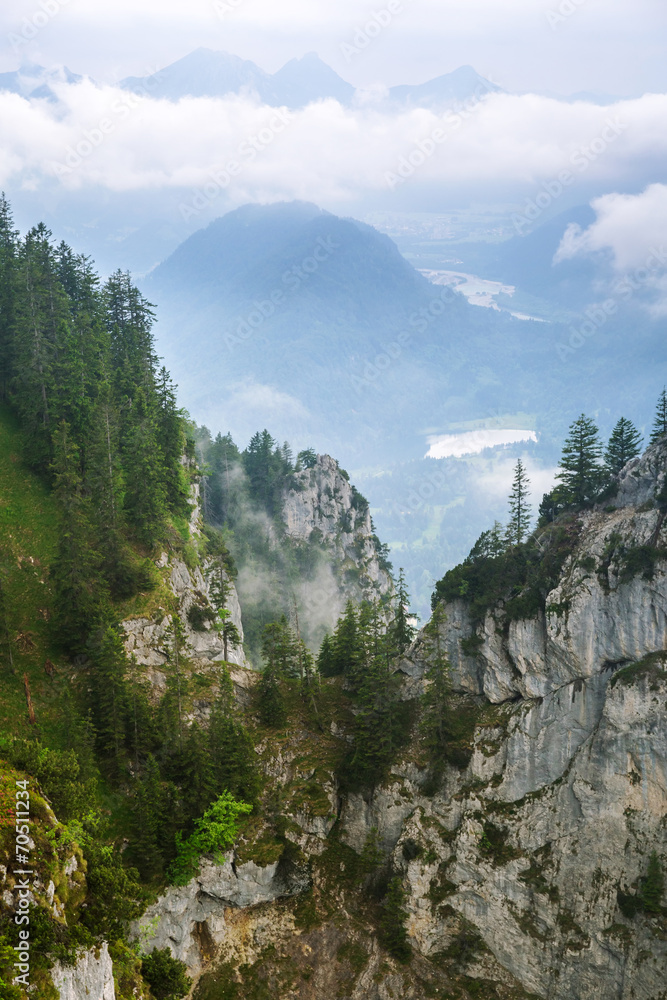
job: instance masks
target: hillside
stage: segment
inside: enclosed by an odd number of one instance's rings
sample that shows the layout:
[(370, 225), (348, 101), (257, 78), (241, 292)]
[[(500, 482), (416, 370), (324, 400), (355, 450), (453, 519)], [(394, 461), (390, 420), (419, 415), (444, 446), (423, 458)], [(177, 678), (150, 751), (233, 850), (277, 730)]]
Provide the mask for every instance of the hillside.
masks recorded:
[[(428, 725), (439, 663), (446, 654), (451, 664), (445, 747), (434, 757), (424, 728), (413, 726), (409, 743), (397, 752), (390, 772), (371, 789), (351, 789), (338, 762), (351, 722), (331, 680), (324, 717), (335, 738), (321, 737), (306, 713), (293, 733), (258, 732), (261, 766), (280, 790), (281, 847), (272, 856), (267, 838), (241, 843), (219, 867), (205, 861), (198, 877), (182, 889), (169, 889), (142, 918), (155, 946), (171, 948), (200, 980), (193, 996), (202, 1000), (267, 994), (319, 999), (334, 990), (350, 998), (413, 997), (557, 998), (561, 1000), (662, 997), (666, 967), (664, 886), (667, 747), (662, 723), (667, 645), (664, 504), (667, 447), (662, 440), (624, 470), (615, 502), (607, 508), (565, 515), (538, 535), (544, 591), (531, 612), (529, 592), (512, 604), (500, 576), (483, 612), (475, 594), (440, 605), (433, 622), (419, 635), (399, 667), (403, 697)], [(401, 882), (400, 908), (413, 961), (401, 960), (397, 927), (376, 901), (391, 874)], [(635, 558), (650, 547), (654, 558)]]

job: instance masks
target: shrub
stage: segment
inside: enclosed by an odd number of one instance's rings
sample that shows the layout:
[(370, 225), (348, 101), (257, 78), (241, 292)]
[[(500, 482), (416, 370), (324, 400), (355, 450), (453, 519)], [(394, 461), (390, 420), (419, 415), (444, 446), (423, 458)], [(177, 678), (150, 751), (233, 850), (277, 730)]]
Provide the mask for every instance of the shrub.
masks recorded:
[(187, 968), (184, 962), (174, 959), (171, 955), (168, 948), (155, 951), (142, 959), (142, 975), (150, 987), (155, 1000), (180, 1000), (190, 991), (191, 981), (187, 974)]
[(196, 831), (185, 841), (179, 832), (176, 836), (177, 856), (172, 864), (170, 872), (172, 880), (176, 885), (185, 885), (196, 873), (200, 857), (210, 852), (220, 858), (221, 854), (234, 843), (237, 835), (237, 821), (239, 817), (252, 811), (252, 805), (235, 800), (229, 792), (225, 791), (195, 823)]

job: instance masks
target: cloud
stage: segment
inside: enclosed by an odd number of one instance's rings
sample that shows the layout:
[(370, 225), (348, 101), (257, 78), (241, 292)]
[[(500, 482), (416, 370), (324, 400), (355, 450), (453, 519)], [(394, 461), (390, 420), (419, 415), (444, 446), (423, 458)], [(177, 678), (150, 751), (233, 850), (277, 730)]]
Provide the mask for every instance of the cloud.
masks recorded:
[[(534, 95), (488, 95), (460, 115), (417, 109), (396, 113), (370, 103), (350, 110), (329, 99), (277, 119), (276, 110), (245, 97), (231, 96), (221, 99), (184, 99), (177, 103), (132, 95), (118, 89), (85, 81), (75, 85), (57, 84), (58, 105), (0, 92), (0, 118), (3, 122), (3, 151), (0, 160), (0, 184), (41, 186), (55, 180), (67, 190), (98, 187), (112, 191), (180, 191), (186, 200), (199, 190), (217, 183), (226, 206), (252, 201), (304, 198), (326, 203), (347, 201), (379, 192), (391, 195), (390, 175), (402, 185), (450, 188), (486, 185), (490, 196), (502, 185), (534, 185), (554, 177), (602, 134), (609, 119), (623, 125), (615, 140), (587, 163), (586, 180), (621, 187), (667, 153), (667, 134), (662, 126), (667, 112), (667, 95), (653, 95), (603, 108), (585, 103), (569, 104)], [(439, 130), (446, 138), (434, 143), (432, 136)]]
[(667, 264), (667, 253), (664, 249), (667, 239), (667, 185), (657, 183), (651, 185), (638, 195), (612, 193), (593, 200), (591, 204), (597, 215), (596, 221), (585, 230), (578, 226), (569, 226), (555, 256), (555, 262), (604, 250), (611, 250), (616, 270), (623, 271), (645, 265), (647, 257), (652, 250), (663, 248)]
[(427, 442), (430, 446), (425, 458), (440, 459), (450, 457), (460, 457), (481, 452), (487, 448), (492, 448), (524, 441), (538, 441), (535, 431), (518, 429), (481, 429), (474, 431), (451, 435), (428, 436)]
[[(475, 479), (475, 488), (495, 502), (508, 498), (511, 491), (516, 462), (515, 458), (500, 461)], [(523, 463), (530, 481), (529, 500), (533, 509), (533, 515), (536, 515), (537, 509), (544, 495), (552, 489), (556, 482), (557, 467), (547, 468), (540, 467), (529, 458), (523, 456)]]

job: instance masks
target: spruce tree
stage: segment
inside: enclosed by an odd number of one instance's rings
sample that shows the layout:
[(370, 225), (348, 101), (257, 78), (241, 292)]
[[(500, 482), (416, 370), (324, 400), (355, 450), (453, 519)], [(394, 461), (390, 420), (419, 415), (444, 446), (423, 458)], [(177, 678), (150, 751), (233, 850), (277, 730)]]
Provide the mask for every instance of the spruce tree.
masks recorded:
[(0, 402), (7, 402), (10, 384), (14, 371), (13, 365), (15, 324), (18, 289), (18, 233), (14, 228), (13, 217), (9, 205), (3, 193), (0, 197)]
[(417, 630), (410, 620), (409, 607), (410, 599), (405, 580), (404, 571), (401, 567), (399, 574), (396, 590), (394, 619), (391, 626), (391, 637), (395, 653), (400, 656), (404, 654), (411, 644), (413, 640)]
[(162, 538), (167, 510), (167, 493), (165, 482), (163, 457), (158, 443), (158, 422), (155, 408), (149, 394), (141, 387), (136, 390), (130, 413), (126, 419), (128, 423), (123, 451), (123, 462), (125, 473), (124, 515), (139, 541), (151, 547)]
[(430, 662), (426, 675), (429, 684), (423, 696), (422, 703), (423, 707), (422, 728), (428, 745), (433, 754), (433, 761), (437, 762), (442, 756), (447, 746), (447, 714), (451, 690), (450, 665), (443, 647), (441, 632), (446, 620), (443, 602), (438, 602), (435, 606), (431, 619), (424, 629), (424, 634), (429, 648)]
[(530, 505), (528, 501), (530, 482), (522, 461), (519, 458), (516, 464), (512, 489), (509, 499), (510, 519), (507, 531), (509, 543), (513, 545), (520, 545), (524, 540), (528, 532), (530, 521)]
[(655, 849), (650, 856), (646, 877), (643, 879), (641, 887), (641, 897), (644, 909), (651, 914), (659, 914), (662, 910), (662, 898), (664, 890), (664, 878), (661, 864)]
[(654, 422), (650, 439), (651, 444), (662, 438), (667, 432), (667, 388), (663, 388), (658, 400)]
[(128, 662), (121, 636), (117, 628), (108, 625), (99, 630), (90, 643), (91, 671), (91, 711), (97, 735), (98, 752), (104, 762), (106, 773), (115, 781), (119, 781), (127, 766), (126, 737), (130, 728), (130, 716), (126, 678)]
[(63, 421), (57, 429), (55, 437), (55, 454), (52, 468), (55, 492), (61, 510), (61, 520), (57, 555), (51, 569), (55, 599), (54, 630), (58, 642), (75, 651), (81, 651), (89, 633), (100, 619), (105, 601), (105, 592), (99, 570), (100, 556), (91, 543), (93, 538), (90, 505), (83, 491), (83, 481), (80, 470), (79, 450), (72, 438), (69, 426)]
[(605, 463), (610, 476), (614, 476), (618, 474), (628, 461), (640, 454), (642, 441), (640, 433), (630, 420), (621, 417), (616, 424), (611, 434), (605, 454)]
[(607, 479), (605, 470), (601, 463), (602, 448), (597, 427), (591, 419), (582, 414), (571, 426), (563, 448), (559, 472), (556, 477), (559, 482), (557, 489), (559, 499), (566, 506), (585, 506), (593, 503), (597, 498), (606, 484)]
[(179, 748), (182, 749), (183, 728), (182, 707), (183, 682), (182, 675), (182, 666), (183, 654), (186, 647), (187, 635), (183, 622), (178, 614), (173, 614), (164, 636), (167, 642), (167, 653), (170, 664), (173, 666), (176, 683), (178, 722), (178, 730)]
[(389, 883), (387, 894), (383, 903), (382, 914), (380, 921), (382, 943), (389, 953), (401, 963), (408, 963), (412, 954), (412, 949), (409, 943), (405, 925), (408, 915), (405, 906), (405, 895), (400, 876), (395, 875)]

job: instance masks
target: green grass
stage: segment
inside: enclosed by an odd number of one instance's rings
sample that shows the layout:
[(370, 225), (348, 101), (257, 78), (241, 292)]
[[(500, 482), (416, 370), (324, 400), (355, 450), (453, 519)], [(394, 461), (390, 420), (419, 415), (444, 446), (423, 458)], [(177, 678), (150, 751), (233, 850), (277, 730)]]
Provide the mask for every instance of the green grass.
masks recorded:
[(24, 672), (29, 681), (39, 727), (45, 735), (52, 729), (56, 716), (56, 692), (63, 679), (50, 680), (44, 672), (45, 660), (50, 658), (59, 670), (58, 655), (50, 640), (48, 622), (51, 599), (48, 568), (57, 551), (58, 517), (56, 505), (47, 485), (30, 471), (22, 461), (22, 439), (16, 419), (5, 406), (0, 408), (0, 572), (5, 593), (6, 621), (0, 621), (0, 732), (26, 735), (33, 730), (28, 721), (23, 679)]

